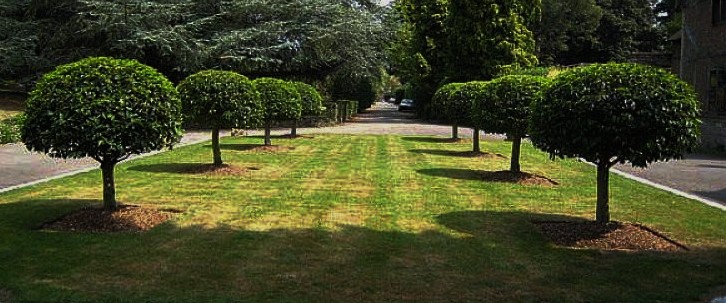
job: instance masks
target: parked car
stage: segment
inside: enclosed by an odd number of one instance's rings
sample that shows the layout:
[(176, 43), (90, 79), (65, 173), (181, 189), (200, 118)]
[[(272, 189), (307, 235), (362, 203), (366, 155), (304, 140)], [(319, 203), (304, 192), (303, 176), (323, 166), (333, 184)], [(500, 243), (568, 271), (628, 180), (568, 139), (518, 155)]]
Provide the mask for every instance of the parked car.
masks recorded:
[(408, 99), (403, 99), (400, 104), (398, 108), (399, 111), (409, 110), (413, 110), (415, 109), (415, 105), (414, 100)]

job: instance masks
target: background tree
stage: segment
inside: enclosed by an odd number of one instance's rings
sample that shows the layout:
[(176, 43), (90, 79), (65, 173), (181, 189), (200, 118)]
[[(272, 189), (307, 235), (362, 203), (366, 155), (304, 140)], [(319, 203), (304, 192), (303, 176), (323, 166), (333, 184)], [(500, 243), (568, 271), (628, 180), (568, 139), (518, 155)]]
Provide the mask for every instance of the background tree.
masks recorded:
[(408, 83), (411, 90), (410, 95), (406, 96), (415, 99), (417, 104), (416, 111), (419, 116), (427, 117), (430, 101), (438, 87), (443, 83), (446, 75), (446, 70), (444, 52), (447, 42), (446, 38), (445, 23), (447, 17), (448, 5), (448, 0), (399, 0), (394, 3), (395, 11), (401, 22), (394, 27), (398, 30), (389, 51), (393, 73), (400, 77), (404, 83)]
[(568, 70), (559, 74), (546, 89), (544, 99), (533, 104), (530, 132), (532, 144), (553, 156), (564, 157), (580, 157), (597, 165), (597, 203), (596, 222), (605, 223), (610, 222), (608, 185), (610, 168), (615, 164), (628, 162), (637, 167), (645, 167), (652, 162), (679, 158), (697, 144), (700, 124), (698, 102), (692, 88), (669, 72), (660, 69), (634, 64), (597, 64)]
[(599, 43), (596, 51), (591, 53), (595, 56), (589, 62), (626, 61), (629, 53), (637, 51), (645, 52), (649, 51), (662, 50), (666, 39), (665, 35), (656, 25), (653, 0), (598, 0), (598, 4), (603, 10), (603, 14), (596, 32)]
[[(292, 84), (300, 95), (301, 99), (301, 116), (316, 116), (321, 114), (324, 108), (322, 104), (322, 97), (314, 87), (310, 85), (303, 82), (292, 82)], [(293, 137), (297, 136), (297, 131), (298, 120), (295, 120), (294, 125), (291, 132), (291, 136)]]
[(260, 93), (261, 100), (264, 107), (264, 119), (265, 133), (264, 144), (267, 146), (271, 145), (270, 135), (272, 123), (276, 121), (294, 121), (300, 119), (302, 107), (301, 102), (301, 97), (296, 88), (290, 83), (279, 79), (262, 77), (253, 81), (257, 89)]
[(115, 195), (114, 167), (119, 162), (133, 155), (170, 147), (181, 139), (181, 107), (177, 92), (172, 84), (157, 71), (134, 60), (122, 60), (102, 57), (85, 59), (71, 64), (60, 66), (40, 79), (27, 101), (26, 118), (22, 131), (22, 140), (28, 149), (46, 153), (53, 157), (68, 158), (90, 157), (100, 163), (103, 177), (103, 204), (106, 209), (114, 210), (118, 207)]
[(542, 18), (533, 29), (536, 40), (537, 56), (542, 65), (568, 65), (581, 62), (578, 56), (598, 44), (596, 32), (602, 16), (602, 8), (598, 6), (595, 0), (542, 0)]
[(448, 16), (446, 20), (446, 33), (447, 39), (446, 58), (449, 81), (490, 80), (502, 69), (513, 66), (518, 67), (526, 67), (536, 65), (538, 61), (535, 55), (535, 43), (533, 34), (527, 27), (535, 22), (540, 16), (540, 0), (518, 0), (514, 1), (492, 0), (449, 0)]
[(246, 77), (237, 73), (228, 71), (208, 70), (191, 75), (179, 84), (178, 89), (182, 101), (185, 118), (198, 124), (211, 127), (212, 133), (213, 165), (219, 166), (223, 164), (219, 142), (219, 133), (222, 128), (248, 128), (260, 126), (264, 113), (259, 94), (250, 80)]
[(308, 77), (320, 80), (342, 69), (378, 70), (385, 64), (384, 47), (390, 39), (392, 29), (387, 26), (389, 8), (368, 4), (364, 1), (332, 0), (259, 0), (237, 1), (205, 0), (150, 0), (138, 1), (116, 0), (0, 0), (0, 46), (4, 47), (0, 60), (0, 67), (8, 71), (0, 74), (3, 79), (37, 78), (37, 73), (49, 70), (57, 65), (91, 55), (110, 55), (135, 59), (154, 67), (175, 81), (201, 70), (214, 69), (232, 70), (248, 75), (286, 77)]
[(472, 107), (472, 123), (487, 132), (500, 133), (506, 133), (512, 140), (512, 150), (510, 160), (510, 171), (520, 173), (520, 148), (522, 138), (526, 137), (531, 111), (530, 107), (532, 103), (540, 101), (542, 97), (542, 90), (548, 78), (536, 76), (518, 75), (511, 75), (493, 79), (486, 87), (483, 97), (476, 99)]

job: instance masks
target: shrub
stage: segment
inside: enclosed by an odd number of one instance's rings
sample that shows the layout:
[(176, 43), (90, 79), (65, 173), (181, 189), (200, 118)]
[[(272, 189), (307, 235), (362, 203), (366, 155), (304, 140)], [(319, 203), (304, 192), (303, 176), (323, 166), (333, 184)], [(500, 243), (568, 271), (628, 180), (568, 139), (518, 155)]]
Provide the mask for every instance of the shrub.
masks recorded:
[(521, 139), (526, 136), (530, 117), (530, 107), (532, 103), (541, 99), (543, 95), (542, 90), (547, 82), (545, 77), (522, 75), (512, 75), (498, 78), (493, 80), (488, 84), (485, 97), (476, 99), (472, 108), (472, 124), (487, 132), (506, 133), (512, 140), (512, 154), (510, 158), (510, 172), (520, 172), (519, 160)]
[(279, 79), (271, 78), (259, 78), (253, 81), (257, 89), (260, 93), (261, 98), (265, 111), (264, 117), (265, 133), (265, 137), (264, 141), (265, 145), (271, 145), (270, 134), (271, 123), (274, 121), (291, 121), (300, 120), (302, 108), (301, 101), (301, 97), (296, 88), (290, 83)]
[(0, 144), (15, 143), (21, 141), (21, 132), (22, 126), (25, 120), (25, 114), (19, 114), (12, 117), (0, 121)]
[(69, 64), (60, 66), (40, 79), (27, 100), (26, 121), (22, 128), (22, 140), (30, 150), (44, 152), (54, 157), (69, 158), (91, 157), (100, 163), (103, 176), (103, 197), (105, 209), (116, 209), (114, 170), (116, 164), (132, 155), (170, 147), (181, 139), (181, 104), (176, 90), (170, 81), (157, 71), (134, 60), (123, 60), (103, 57), (85, 59)]
[(596, 221), (602, 223), (609, 222), (608, 190), (609, 170), (614, 164), (629, 162), (634, 166), (645, 167), (651, 162), (679, 158), (697, 144), (700, 125), (698, 103), (693, 89), (669, 72), (648, 66), (633, 64), (596, 64), (589, 66), (567, 70), (558, 75), (546, 90), (544, 99), (534, 103), (530, 128), (531, 139), (535, 146), (554, 156), (563, 157), (580, 157), (597, 165), (597, 178), (598, 184)]
[(212, 131), (213, 165), (222, 165), (221, 152), (219, 145), (219, 131), (223, 128), (249, 128), (261, 125), (263, 114), (263, 109), (259, 94), (252, 83), (247, 77), (231, 71), (208, 70), (199, 72), (188, 77), (179, 84), (178, 88), (182, 102), (182, 106), (185, 118), (196, 122), (195, 124), (210, 127)]
[[(468, 102), (469, 106), (466, 117), (465, 124), (472, 125), (472, 115), (473, 106), (479, 100), (487, 97), (489, 82), (479, 81), (466, 82), (457, 90), (452, 94), (452, 98), (456, 100), (455, 102), (460, 103)], [(480, 152), (479, 141), (479, 129), (477, 125), (474, 125), (473, 134), (473, 152)], [(460, 108), (464, 110), (464, 107)]]

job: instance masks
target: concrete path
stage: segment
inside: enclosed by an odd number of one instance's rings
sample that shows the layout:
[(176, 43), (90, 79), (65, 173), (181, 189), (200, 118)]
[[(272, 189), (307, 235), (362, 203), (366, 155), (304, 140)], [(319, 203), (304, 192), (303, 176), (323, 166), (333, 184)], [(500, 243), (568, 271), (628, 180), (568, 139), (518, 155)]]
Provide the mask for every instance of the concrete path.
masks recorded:
[[(726, 158), (694, 154), (682, 160), (652, 164), (648, 169), (637, 169), (624, 165), (616, 166), (617, 170), (718, 203), (726, 206)], [(422, 122), (413, 118), (413, 113), (398, 112), (395, 105), (384, 103), (377, 103), (366, 113), (358, 115), (354, 120), (338, 126), (318, 128), (298, 128), (298, 134), (381, 134), (404, 135), (422, 135), (447, 137), (451, 135), (451, 126), (437, 125)], [(90, 159), (78, 159), (64, 160), (51, 158), (42, 154), (28, 152), (23, 145), (18, 144), (0, 145), (0, 190), (76, 171), (97, 167), (97, 163)], [(185, 134), (181, 142), (186, 144), (208, 140), (211, 136), (208, 131), (194, 131)], [(467, 128), (459, 128), (460, 137), (471, 138), (472, 130)], [(502, 135), (486, 134), (483, 139), (503, 140)], [(273, 130), (273, 135), (289, 134), (289, 129)], [(248, 135), (262, 135), (262, 130), (249, 131)], [(222, 135), (229, 135), (228, 131)]]

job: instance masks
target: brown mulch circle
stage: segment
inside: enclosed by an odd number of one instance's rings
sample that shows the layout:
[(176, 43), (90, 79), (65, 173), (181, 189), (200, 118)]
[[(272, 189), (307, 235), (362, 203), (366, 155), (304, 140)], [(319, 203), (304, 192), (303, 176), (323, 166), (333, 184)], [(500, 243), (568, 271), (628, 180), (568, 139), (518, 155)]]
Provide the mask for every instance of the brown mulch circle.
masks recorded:
[(559, 185), (559, 183), (546, 177), (528, 173), (524, 172), (498, 171), (485, 171), (481, 172), (478, 172), (482, 180), (486, 181), (497, 182), (501, 182), (514, 183), (522, 185), (531, 185), (554, 186)]
[(80, 232), (138, 232), (148, 230), (170, 219), (174, 213), (178, 213), (180, 211), (170, 210), (161, 210), (131, 205), (120, 205), (118, 210), (114, 211), (109, 211), (102, 208), (94, 207), (87, 207), (66, 215), (54, 221), (43, 224), (39, 229), (44, 230)]
[(456, 154), (454, 155), (457, 156), (462, 157), (479, 158), (495, 158), (506, 159), (506, 156), (499, 154), (490, 153), (482, 152), (466, 151), (464, 152), (451, 152)]
[(249, 171), (253, 171), (260, 170), (260, 168), (254, 167), (241, 167), (225, 164), (218, 166), (211, 164), (203, 164), (199, 165), (191, 166), (183, 172), (185, 173), (194, 174), (204, 174), (218, 176), (234, 176), (241, 175)]
[(688, 250), (688, 248), (644, 226), (637, 224), (615, 222), (611, 222), (606, 224), (599, 224), (593, 221), (588, 221), (584, 222), (534, 222), (539, 228), (544, 235), (557, 245), (561, 246), (579, 248), (586, 248), (606, 250), (632, 250), (677, 251)]

